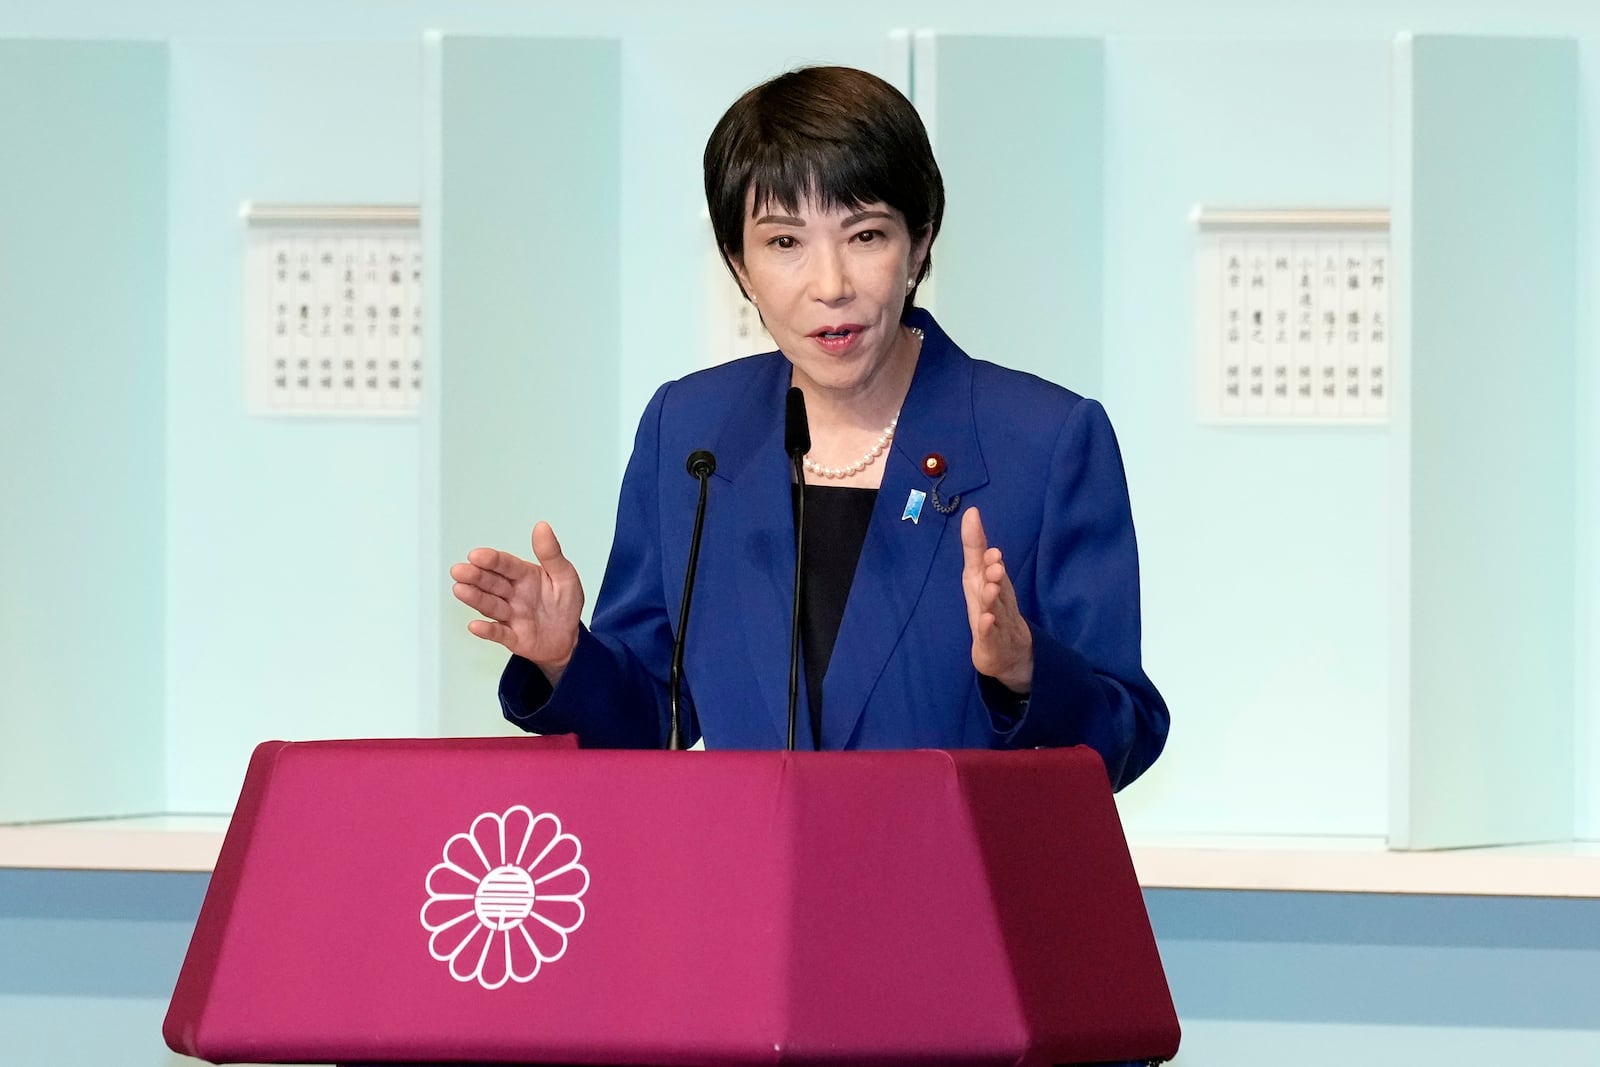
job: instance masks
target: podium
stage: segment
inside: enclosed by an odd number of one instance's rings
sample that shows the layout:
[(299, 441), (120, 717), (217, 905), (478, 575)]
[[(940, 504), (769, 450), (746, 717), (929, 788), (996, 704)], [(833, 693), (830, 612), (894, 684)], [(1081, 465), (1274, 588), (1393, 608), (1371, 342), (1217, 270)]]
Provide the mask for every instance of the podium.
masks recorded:
[(726, 1065), (775, 1064), (1063, 1064), (1171, 1058), (1178, 1049), (1179, 1027), (1102, 764), (1092, 750), (684, 753), (581, 750), (568, 738), (266, 742), (255, 751), (164, 1023), (171, 1049), (216, 1062)]

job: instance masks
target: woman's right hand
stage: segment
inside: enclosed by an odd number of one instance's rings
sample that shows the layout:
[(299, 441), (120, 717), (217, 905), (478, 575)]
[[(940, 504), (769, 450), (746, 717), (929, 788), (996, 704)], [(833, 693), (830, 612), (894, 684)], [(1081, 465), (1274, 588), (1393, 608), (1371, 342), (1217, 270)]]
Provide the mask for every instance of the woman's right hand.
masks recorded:
[(454, 597), (486, 617), (469, 623), (468, 630), (478, 637), (495, 642), (539, 667), (553, 686), (560, 679), (577, 643), (584, 596), (578, 572), (564, 556), (550, 524), (541, 521), (533, 528), (531, 540), (536, 564), (509, 553), (487, 548), (474, 548), (465, 561), (451, 567)]

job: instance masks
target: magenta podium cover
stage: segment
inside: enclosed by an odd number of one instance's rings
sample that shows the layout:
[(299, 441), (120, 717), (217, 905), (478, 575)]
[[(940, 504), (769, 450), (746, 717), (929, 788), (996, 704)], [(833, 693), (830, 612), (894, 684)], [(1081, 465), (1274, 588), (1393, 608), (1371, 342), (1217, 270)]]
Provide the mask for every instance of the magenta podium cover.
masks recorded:
[(171, 1002), (163, 1033), (173, 1050), (217, 1062), (592, 1064), (1056, 1064), (1171, 1057), (1178, 1047), (1178, 1024), (1102, 764), (1090, 749), (828, 753), (581, 751), (565, 739), (268, 742), (256, 749)]

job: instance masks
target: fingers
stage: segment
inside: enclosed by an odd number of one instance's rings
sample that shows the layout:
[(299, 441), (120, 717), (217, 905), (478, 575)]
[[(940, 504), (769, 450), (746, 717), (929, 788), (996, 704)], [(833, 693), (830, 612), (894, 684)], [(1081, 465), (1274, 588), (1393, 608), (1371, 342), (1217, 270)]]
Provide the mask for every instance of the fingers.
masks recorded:
[[(508, 601), (513, 596), (516, 584), (537, 571), (538, 566), (511, 553), (480, 546), (468, 552), (465, 562), (454, 565), (449, 573), (456, 582), (478, 587), (495, 596)], [(531, 538), (536, 559), (548, 569), (554, 568), (551, 578), (576, 574), (575, 568), (563, 555), (560, 545), (548, 523), (540, 522), (534, 528)]]
[(962, 515), (961, 532), (964, 558), (963, 581), (968, 600), (969, 620), (975, 633), (979, 633), (980, 613), (993, 610), (1009, 585), (1001, 550), (988, 544), (980, 513), (975, 507), (969, 507)]
[(556, 582), (576, 578), (576, 570), (572, 563), (564, 557), (560, 544), (548, 522), (540, 521), (534, 527), (531, 538), (534, 554), (551, 579)]
[(457, 582), (452, 588), (453, 595), (460, 601), (490, 619), (504, 623), (510, 622), (512, 617), (511, 605), (507, 599), (487, 592), (479, 586), (463, 582)]
[(984, 611), (993, 610), (996, 605), (1003, 605), (1009, 609), (1016, 610), (1015, 588), (1009, 577), (1000, 549), (991, 547), (985, 554), (982, 575), (983, 584), (980, 593), (980, 603)]
[(501, 623), (482, 619), (468, 622), (468, 630), (477, 637), (500, 644), (508, 648), (512, 648), (515, 638), (511, 628)]
[(981, 642), (989, 637), (994, 631), (996, 624), (996, 616), (992, 613), (980, 613), (974, 621), (972, 629), (975, 639)]
[(962, 517), (963, 585), (973, 640), (972, 653), (974, 667), (982, 674), (995, 678), (1016, 692), (1026, 692), (1031, 686), (1033, 669), (1031, 632), (1022, 615), (1002, 551), (988, 543), (981, 516), (976, 508), (968, 508)]
[(988, 544), (978, 508), (970, 507), (962, 514), (961, 531), (965, 571), (967, 575), (976, 576), (981, 568)]
[(508, 580), (513, 581), (525, 575), (532, 565), (514, 554), (493, 549), (480, 547), (468, 552), (467, 559), (469, 564), (481, 571), (497, 574)]
[(450, 575), (456, 583), (479, 588), (492, 595), (509, 601), (514, 589), (514, 583), (502, 574), (482, 568), (470, 563), (459, 563), (450, 568)]
[(483, 616), (468, 623), (468, 629), (474, 636), (500, 644), (514, 654), (535, 663), (553, 680), (571, 656), (577, 643), (584, 597), (576, 567), (566, 559), (549, 523), (541, 522), (535, 525), (530, 538), (536, 563), (491, 548), (477, 548), (468, 553), (467, 560), (450, 567), (454, 597)]
[(993, 630), (997, 614), (1003, 612), (1020, 615), (1016, 605), (1014, 587), (1011, 583), (998, 549), (990, 548), (986, 554), (981, 583), (976, 590), (976, 615), (973, 627), (975, 635), (983, 637)]

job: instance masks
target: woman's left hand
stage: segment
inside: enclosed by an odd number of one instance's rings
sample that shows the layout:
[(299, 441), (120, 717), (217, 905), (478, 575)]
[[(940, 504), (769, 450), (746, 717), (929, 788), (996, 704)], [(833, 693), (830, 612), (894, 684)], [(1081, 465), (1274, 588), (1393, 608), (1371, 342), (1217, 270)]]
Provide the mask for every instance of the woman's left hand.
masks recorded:
[(978, 673), (994, 678), (1015, 693), (1030, 693), (1034, 666), (1031, 630), (1018, 609), (1014, 588), (1007, 572), (1000, 549), (989, 545), (977, 508), (968, 508), (962, 516), (961, 527), (964, 561), (962, 580), (972, 637), (972, 662)]

